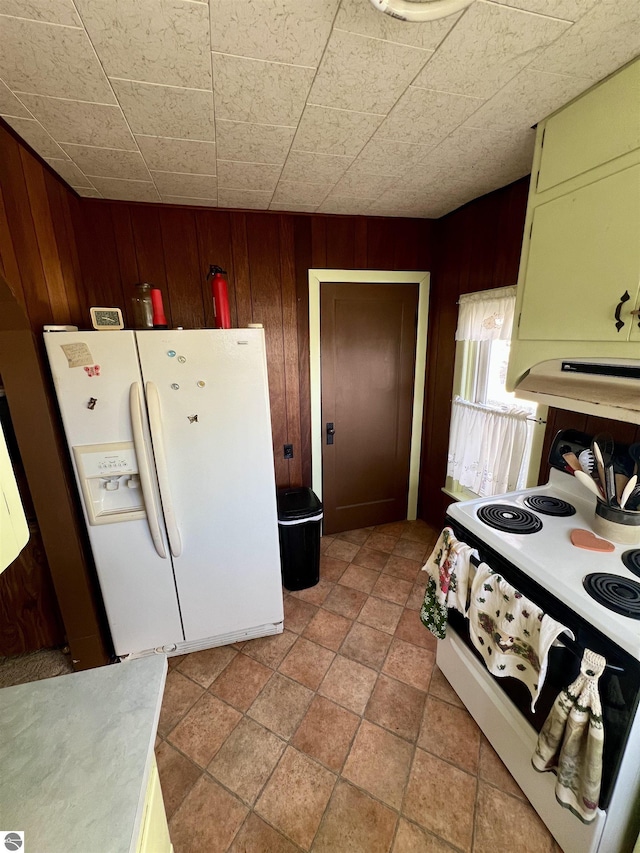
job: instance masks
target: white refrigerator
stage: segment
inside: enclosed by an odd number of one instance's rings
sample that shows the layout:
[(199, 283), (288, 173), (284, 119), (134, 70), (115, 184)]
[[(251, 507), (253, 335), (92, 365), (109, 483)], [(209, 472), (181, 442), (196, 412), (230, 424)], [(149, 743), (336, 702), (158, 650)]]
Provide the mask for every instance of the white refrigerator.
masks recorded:
[(262, 329), (45, 332), (45, 343), (116, 654), (122, 657), (154, 652), (182, 653), (282, 632), (283, 613), (276, 498), (264, 334)]

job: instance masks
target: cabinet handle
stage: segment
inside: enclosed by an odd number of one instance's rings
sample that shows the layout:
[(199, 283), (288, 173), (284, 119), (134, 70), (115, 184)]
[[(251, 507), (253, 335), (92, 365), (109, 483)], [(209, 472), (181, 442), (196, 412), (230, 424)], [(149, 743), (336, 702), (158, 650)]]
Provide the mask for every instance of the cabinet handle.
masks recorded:
[(622, 307), (625, 302), (629, 301), (630, 297), (629, 293), (625, 290), (624, 294), (620, 297), (620, 301), (617, 306), (615, 310), (616, 329), (619, 332), (625, 324), (620, 318), (620, 314)]
[(634, 316), (639, 320), (638, 325), (639, 329), (640, 327), (640, 309), (637, 309), (630, 312), (631, 316)]

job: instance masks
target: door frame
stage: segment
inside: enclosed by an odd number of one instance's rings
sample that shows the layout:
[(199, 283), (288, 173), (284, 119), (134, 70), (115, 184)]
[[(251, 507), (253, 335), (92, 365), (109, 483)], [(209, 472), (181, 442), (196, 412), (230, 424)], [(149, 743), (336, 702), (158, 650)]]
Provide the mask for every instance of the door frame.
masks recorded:
[(309, 346), (310, 368), (312, 489), (322, 499), (322, 446), (323, 437), (321, 403), (320, 313), (320, 286), (322, 282), (333, 283), (394, 284), (419, 284), (414, 383), (407, 518), (414, 521), (417, 517), (418, 492), (425, 382), (430, 273), (425, 271), (342, 270), (331, 269), (310, 269), (308, 274), (309, 284)]

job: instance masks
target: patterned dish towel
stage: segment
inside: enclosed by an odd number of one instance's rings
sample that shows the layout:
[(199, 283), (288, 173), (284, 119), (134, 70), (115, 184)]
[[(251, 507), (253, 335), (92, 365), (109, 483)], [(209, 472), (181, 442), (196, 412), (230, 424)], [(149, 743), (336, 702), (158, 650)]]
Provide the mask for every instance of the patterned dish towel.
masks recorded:
[(578, 678), (559, 694), (540, 732), (532, 762), (535, 769), (542, 772), (551, 770), (557, 774), (556, 797), (560, 805), (568, 809), (584, 823), (590, 823), (596, 815), (601, 784), (602, 760), (604, 736), (601, 705), (598, 688), (598, 681), (606, 665), (605, 658), (585, 648)]
[(535, 711), (535, 705), (546, 675), (549, 649), (559, 635), (565, 631), (573, 639), (573, 633), (533, 604), (487, 565), (483, 563), (477, 568), (472, 587), (469, 611), (470, 637), (476, 649), (480, 652), (490, 673), (497, 677), (512, 676), (524, 682), (530, 690), (532, 697), (531, 710)]
[(465, 616), (467, 608), (468, 583), (472, 548), (456, 539), (451, 528), (443, 529), (434, 549), (423, 568), (429, 575), (424, 601), (420, 613), (421, 622), (439, 639), (445, 639), (449, 607), (453, 607)]

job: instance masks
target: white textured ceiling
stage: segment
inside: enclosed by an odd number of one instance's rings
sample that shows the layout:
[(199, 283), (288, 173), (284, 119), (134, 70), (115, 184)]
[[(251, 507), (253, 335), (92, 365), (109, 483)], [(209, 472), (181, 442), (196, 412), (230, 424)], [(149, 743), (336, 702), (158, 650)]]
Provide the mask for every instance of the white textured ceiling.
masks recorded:
[(399, 22), (377, 11), (365, 0), (0, 0), (0, 115), (82, 196), (226, 207), (355, 214), (438, 217), (468, 201), (530, 172), (533, 143), (532, 125), (633, 58), (640, 50), (640, 0), (477, 0), (463, 13), (425, 24)]

